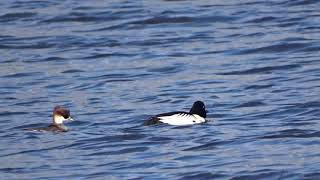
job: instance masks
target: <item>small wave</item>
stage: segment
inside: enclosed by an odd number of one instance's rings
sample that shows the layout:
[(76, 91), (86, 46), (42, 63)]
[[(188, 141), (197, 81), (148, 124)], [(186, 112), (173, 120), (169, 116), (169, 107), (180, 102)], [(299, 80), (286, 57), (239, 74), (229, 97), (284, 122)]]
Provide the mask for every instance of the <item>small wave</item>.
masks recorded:
[(242, 103), (242, 104), (235, 107), (236, 108), (251, 107), (262, 106), (267, 105), (261, 101), (249, 101), (251, 102)]
[(240, 71), (235, 71), (223, 73), (219, 73), (218, 75), (242, 75), (259, 74), (270, 73), (270, 72), (282, 70), (287, 70), (294, 69), (302, 67), (301, 66), (297, 64), (289, 64), (291, 65), (274, 66), (270, 66), (258, 68), (256, 68)]
[(101, 54), (96, 54), (89, 56), (88, 56), (83, 59), (97, 59), (101, 58), (114, 57), (132, 57), (136, 56), (136, 54), (132, 54), (118, 53), (103, 53)]
[(127, 29), (141, 29), (146, 27), (144, 26), (152, 25), (175, 24), (186, 24), (190, 23), (201, 24), (205, 24), (213, 22), (215, 23), (220, 22), (226, 23), (227, 22), (231, 22), (238, 18), (239, 17), (223, 16), (203, 16), (199, 17), (183, 16), (168, 16), (158, 15), (160, 16), (156, 16), (149, 18), (141, 20), (132, 20), (114, 25), (96, 29), (94, 29), (87, 31), (81, 31), (83, 32), (87, 32), (104, 31), (108, 30)]
[(51, 150), (62, 149), (70, 148), (71, 147), (76, 146), (79, 144), (77, 143), (73, 143), (71, 144), (63, 145), (48, 147), (50, 148), (44, 148), (28, 150), (25, 150), (13, 153), (2, 155), (0, 157), (5, 157), (17, 155), (28, 154), (32, 153), (37, 154), (42, 152), (46, 152), (46, 153)]
[(84, 70), (78, 69), (71, 69), (67, 70), (60, 73), (67, 74), (77, 73), (86, 72)]
[(21, 20), (29, 18), (37, 15), (37, 13), (29, 12), (19, 12), (17, 13), (8, 13), (1, 16), (0, 17), (0, 22), (7, 22)]
[(278, 18), (272, 16), (268, 16), (266, 17), (262, 17), (256, 18), (252, 20), (250, 20), (244, 23), (259, 23), (272, 22)]
[(176, 64), (176, 65), (168, 67), (151, 68), (148, 69), (148, 72), (155, 73), (165, 73), (163, 74), (171, 73), (175, 73), (179, 72), (183, 70), (183, 65)]
[(29, 73), (17, 73), (4, 76), (1, 77), (4, 78), (20, 78), (25, 77), (38, 76), (44, 74), (40, 72), (31, 72)]
[[(207, 179), (211, 179), (224, 178), (228, 175), (222, 174), (216, 174), (218, 173), (213, 174), (208, 172), (197, 172), (199, 173), (192, 172), (192, 175), (185, 175), (181, 178), (178, 179), (181, 180), (192, 180)], [(188, 174), (190, 174), (189, 172)]]
[(4, 44), (0, 45), (0, 49), (45, 49), (53, 47), (55, 45), (50, 44), (46, 42), (41, 43), (40, 41), (39, 43), (26, 45), (8, 45)]
[(68, 15), (70, 16), (59, 16), (46, 20), (45, 20), (41, 22), (45, 24), (47, 23), (51, 23), (68, 22), (97, 22), (106, 20), (108, 20), (103, 17), (88, 16), (84, 15), (72, 16)]
[(252, 90), (265, 89), (270, 88), (274, 86), (274, 84), (270, 84), (266, 85), (251, 85), (244, 88), (247, 89), (254, 89)]
[(294, 6), (309, 5), (315, 5), (315, 7), (317, 3), (318, 5), (319, 1), (317, 0), (307, 0), (309, 1), (302, 0), (298, 0), (292, 1), (291, 0), (287, 1), (285, 4), (284, 2), (285, 6)]
[(233, 53), (236, 55), (241, 55), (257, 53), (279, 53), (290, 52), (294, 52), (298, 50), (302, 50), (305, 48), (312, 45), (309, 43), (284, 43), (282, 44), (272, 45), (263, 47), (250, 49), (240, 50), (236, 52)]
[(101, 144), (101, 142), (119, 142), (131, 140), (137, 140), (142, 139), (146, 137), (146, 135), (137, 133), (127, 133), (129, 134), (113, 135), (107, 135), (99, 137), (89, 138), (76, 141), (78, 143), (88, 144), (87, 143)]
[(229, 143), (225, 141), (215, 141), (217, 142), (213, 142), (202, 145), (196, 146), (182, 150), (185, 151), (198, 151), (207, 150), (211, 150), (217, 147), (218, 146), (223, 144), (224, 145)]
[(190, 22), (198, 23), (217, 22), (225, 22), (234, 20), (237, 17), (218, 16), (202, 16), (198, 17), (182, 16), (170, 17), (172, 16), (156, 16), (145, 20), (133, 22), (133, 24), (151, 24), (149, 25), (156, 24), (168, 24), (175, 23), (173, 24), (180, 23), (192, 23)]
[(237, 175), (231, 178), (233, 180), (239, 180), (256, 179), (290, 179), (290, 176), (293, 176), (291, 175), (286, 175), (289, 174), (284, 171), (280, 171), (265, 169), (262, 170), (254, 171), (253, 172), (249, 171), (243, 172), (243, 175)]
[(27, 112), (23, 112), (19, 111), (21, 112), (17, 111), (14, 112), (10, 111), (3, 111), (5, 112), (0, 112), (0, 117), (3, 116), (1, 117), (6, 116), (13, 116), (20, 115), (29, 114)]
[(309, 102), (302, 103), (286, 104), (285, 105), (287, 106), (286, 109), (303, 109), (316, 108), (320, 107), (320, 102), (318, 101), (307, 101)]
[(320, 132), (318, 131), (309, 130), (297, 129), (286, 129), (288, 130), (284, 130), (277, 132), (272, 133), (268, 135), (262, 136), (261, 139), (270, 139), (287, 138), (307, 138), (320, 137)]
[(60, 3), (51, 1), (43, 0), (33, 0), (31, 1), (16, 1), (12, 2), (12, 6), (9, 8), (20, 8), (25, 9), (23, 8), (29, 9), (46, 8), (54, 6), (59, 4)]
[(146, 147), (136, 147), (132, 148), (126, 148), (114, 151), (105, 151), (97, 152), (89, 154), (84, 155), (86, 156), (102, 156), (115, 155), (119, 155), (131, 153), (142, 152), (146, 151), (150, 148)]

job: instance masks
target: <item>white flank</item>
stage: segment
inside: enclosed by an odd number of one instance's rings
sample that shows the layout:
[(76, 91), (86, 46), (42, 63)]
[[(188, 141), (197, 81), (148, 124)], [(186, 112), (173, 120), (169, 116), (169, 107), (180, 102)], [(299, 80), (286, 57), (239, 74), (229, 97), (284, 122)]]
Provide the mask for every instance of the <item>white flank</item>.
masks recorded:
[(174, 114), (176, 115), (167, 116), (157, 117), (161, 120), (158, 121), (172, 125), (190, 125), (202, 123), (206, 121), (205, 119), (198, 115), (194, 114), (195, 115), (181, 114)]

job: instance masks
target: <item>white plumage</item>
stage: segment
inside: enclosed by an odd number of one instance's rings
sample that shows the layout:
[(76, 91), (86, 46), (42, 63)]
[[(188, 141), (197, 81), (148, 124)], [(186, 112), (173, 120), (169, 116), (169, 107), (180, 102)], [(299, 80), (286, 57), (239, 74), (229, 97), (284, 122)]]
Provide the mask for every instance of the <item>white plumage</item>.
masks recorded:
[(178, 113), (180, 114), (176, 114), (169, 116), (161, 116), (157, 118), (161, 119), (158, 121), (172, 125), (191, 125), (205, 122), (206, 120), (202, 117), (196, 114), (190, 114)]

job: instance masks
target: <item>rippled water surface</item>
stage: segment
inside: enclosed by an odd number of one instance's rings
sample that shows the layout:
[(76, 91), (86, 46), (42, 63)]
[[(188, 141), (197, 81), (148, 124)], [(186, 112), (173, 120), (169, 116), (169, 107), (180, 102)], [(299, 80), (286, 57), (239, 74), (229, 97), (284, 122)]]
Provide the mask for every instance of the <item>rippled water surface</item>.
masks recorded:
[[(113, 0), (107, 1), (87, 1), (69, 0), (63, 1), (1, 0), (0, 8), (0, 179), (194, 179), (320, 179), (320, 172), (320, 100), (319, 96), (320, 90), (320, 0), (285, 0), (263, 1), (244, 0), (214, 1), (205, 0), (193, 1), (164, 0), (132, 1)], [(140, 125), (151, 115), (176, 110), (188, 111), (195, 100), (205, 101), (208, 112), (208, 123), (194, 126), (178, 127), (165, 125), (146, 127)], [(69, 107), (76, 121), (67, 124), (71, 131), (64, 133), (38, 133), (23, 131), (27, 127), (45, 126), (50, 123), (52, 110), (55, 105), (63, 105)]]

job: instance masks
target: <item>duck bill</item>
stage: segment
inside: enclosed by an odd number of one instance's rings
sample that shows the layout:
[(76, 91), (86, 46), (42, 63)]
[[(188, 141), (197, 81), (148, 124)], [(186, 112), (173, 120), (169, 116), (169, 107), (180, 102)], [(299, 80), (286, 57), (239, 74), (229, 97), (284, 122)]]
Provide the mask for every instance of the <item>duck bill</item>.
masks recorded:
[(66, 120), (73, 121), (75, 120), (71, 117), (70, 117)]

